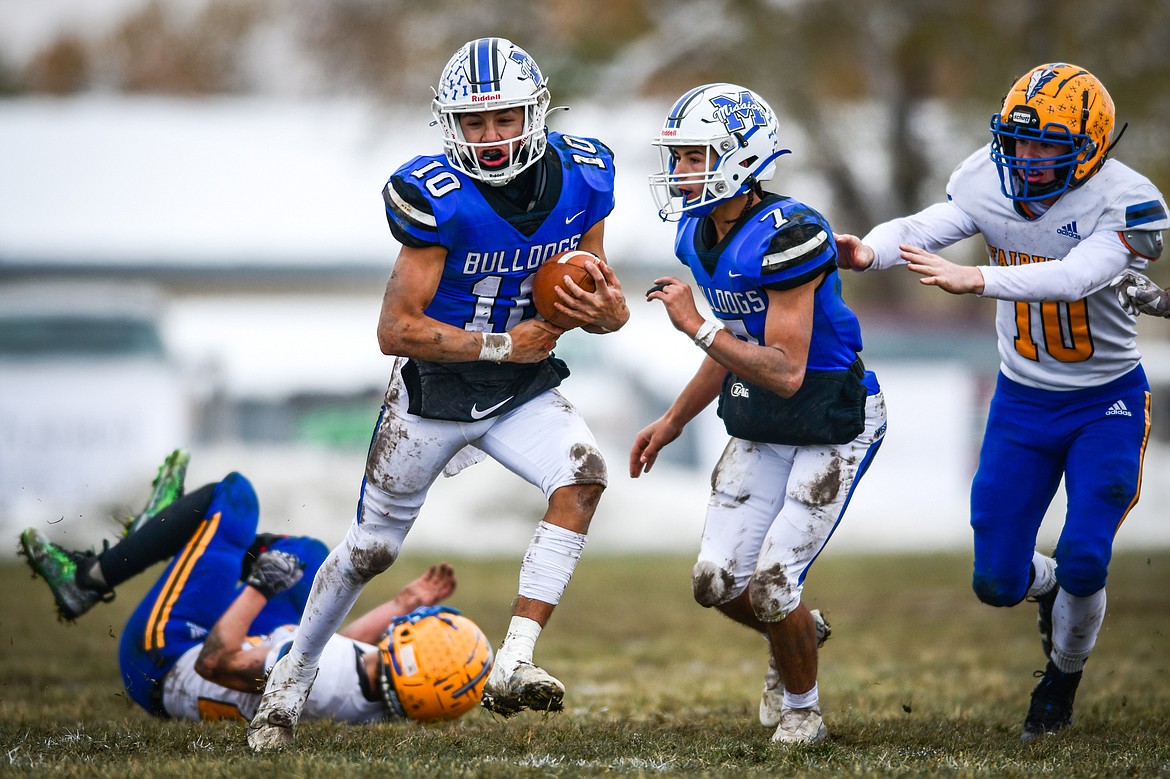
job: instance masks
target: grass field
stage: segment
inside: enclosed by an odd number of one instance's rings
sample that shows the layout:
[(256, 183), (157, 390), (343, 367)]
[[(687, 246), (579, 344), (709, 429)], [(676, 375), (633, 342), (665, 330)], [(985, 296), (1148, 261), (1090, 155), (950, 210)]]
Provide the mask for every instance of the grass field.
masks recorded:
[[(505, 721), (478, 709), (454, 723), (428, 727), (402, 723), (360, 727), (310, 723), (299, 727), (295, 751), (256, 756), (246, 748), (242, 723), (157, 722), (129, 703), (118, 681), (115, 646), (121, 625), (150, 582), (146, 576), (122, 588), (115, 603), (100, 606), (73, 626), (55, 622), (47, 589), (17, 561), (0, 563), (0, 681), (0, 776), (93, 777), (240, 776), (269, 777), (402, 776), (549, 777), (589, 775), (696, 777), (978, 775), (1011, 776), (1170, 776), (1170, 551), (1118, 554), (1111, 567), (1108, 617), (1079, 693), (1073, 730), (1028, 746), (1017, 739), (1041, 657), (1032, 604), (1002, 611), (979, 605), (968, 587), (970, 560), (967, 555), (823, 556), (806, 585), (806, 601), (827, 611), (835, 633), (821, 653), (821, 699), (832, 738), (819, 746), (785, 750), (771, 745), (755, 714), (767, 656), (764, 641), (692, 602), (689, 590), (690, 558), (586, 556), (535, 657), (568, 685), (566, 712), (556, 716), (526, 713)], [(519, 561), (456, 560), (460, 586), (453, 601), (498, 643), (506, 625)], [(430, 560), (407, 557), (368, 589), (360, 606), (389, 595)]]

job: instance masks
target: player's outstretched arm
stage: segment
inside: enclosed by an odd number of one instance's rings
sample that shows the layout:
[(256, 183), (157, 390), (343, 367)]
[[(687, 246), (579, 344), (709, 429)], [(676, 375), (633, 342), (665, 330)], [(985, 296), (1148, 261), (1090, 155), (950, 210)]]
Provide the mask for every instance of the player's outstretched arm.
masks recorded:
[(648, 473), (655, 463), (659, 452), (666, 446), (678, 438), (685, 426), (718, 396), (727, 370), (709, 357), (703, 359), (699, 369), (665, 414), (637, 434), (631, 450), (629, 461), (629, 471), (631, 478), (638, 478), (643, 472)]
[(840, 233), (835, 236), (838, 252), (837, 263), (839, 268), (857, 271), (863, 271), (867, 269), (873, 264), (876, 255), (873, 249), (864, 243), (855, 235)]
[(436, 605), (446, 599), (455, 591), (457, 584), (453, 568), (444, 562), (429, 567), (427, 571), (403, 587), (395, 597), (364, 614), (339, 631), (340, 636), (376, 645), (394, 618), (408, 613), (419, 607)]
[(916, 246), (901, 245), (901, 257), (908, 262), (908, 269), (921, 275), (920, 283), (930, 286), (936, 286), (952, 294), (982, 294), (985, 287), (983, 274), (977, 267), (958, 265)]

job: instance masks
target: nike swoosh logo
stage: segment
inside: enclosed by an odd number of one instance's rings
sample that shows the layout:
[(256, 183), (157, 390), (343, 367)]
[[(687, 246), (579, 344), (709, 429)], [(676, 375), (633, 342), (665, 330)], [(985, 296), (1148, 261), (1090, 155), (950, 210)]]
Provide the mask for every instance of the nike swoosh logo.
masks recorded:
[(585, 210), (583, 210), (570, 217), (566, 217), (565, 224), (569, 224), (585, 213)]
[(498, 403), (480, 411), (475, 403), (469, 413), (472, 419), (477, 420), (483, 419), (510, 401), (515, 396), (509, 396), (509, 397)]
[(742, 276), (744, 274), (738, 273), (728, 272), (728, 277), (731, 278), (737, 278)]

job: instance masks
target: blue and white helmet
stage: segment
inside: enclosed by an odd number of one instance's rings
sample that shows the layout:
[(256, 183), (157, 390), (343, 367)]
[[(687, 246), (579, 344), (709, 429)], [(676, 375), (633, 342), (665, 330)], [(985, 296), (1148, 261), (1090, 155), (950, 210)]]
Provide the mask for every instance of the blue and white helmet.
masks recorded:
[[(718, 202), (743, 194), (756, 182), (770, 180), (774, 175), (776, 158), (790, 151), (778, 146), (778, 125), (774, 112), (759, 95), (744, 87), (727, 83), (714, 83), (691, 89), (676, 101), (670, 110), (660, 134), (651, 141), (660, 151), (661, 171), (650, 176), (650, 188), (663, 221), (673, 221), (685, 213), (696, 216), (708, 215)], [(707, 172), (678, 175), (674, 173), (675, 162), (670, 147), (707, 146)], [(705, 186), (700, 197), (687, 199), (678, 188), (679, 183), (701, 183)]]
[[(546, 149), (547, 135), (545, 119), (550, 99), (546, 80), (532, 56), (505, 38), (487, 37), (470, 41), (457, 50), (444, 68), (432, 104), (432, 111), (443, 134), (444, 152), (452, 165), (473, 178), (498, 186), (505, 184), (540, 159)], [(508, 108), (523, 108), (523, 133), (516, 138), (509, 164), (497, 169), (484, 169), (479, 162), (477, 151), (481, 147), (498, 146), (500, 142), (473, 144), (465, 139), (459, 120), (460, 113), (493, 111)]]

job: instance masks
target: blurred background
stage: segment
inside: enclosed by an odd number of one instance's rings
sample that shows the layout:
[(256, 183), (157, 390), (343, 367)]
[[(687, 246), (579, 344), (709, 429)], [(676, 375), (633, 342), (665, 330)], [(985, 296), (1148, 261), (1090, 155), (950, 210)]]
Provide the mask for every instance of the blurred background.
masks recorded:
[[(617, 208), (607, 222), (607, 252), (624, 285), (634, 316), (625, 330), (603, 338), (572, 332), (557, 350), (574, 368), (564, 390), (590, 420), (610, 463), (611, 485), (594, 524), (591, 545), (608, 551), (697, 549), (711, 469), (725, 440), (712, 408), (666, 454), (654, 472), (635, 481), (626, 475), (629, 446), (637, 430), (661, 413), (696, 368), (701, 355), (642, 294), (657, 275), (684, 273), (671, 254), (673, 228), (657, 219), (645, 179), (659, 164), (650, 143), (674, 97), (696, 84), (725, 80), (750, 86), (772, 102), (788, 149), (771, 188), (817, 206), (839, 232), (865, 233), (873, 224), (941, 200), (952, 167), (988, 139), (987, 122), (1016, 76), (1045, 61), (1075, 61), (1104, 80), (1128, 129), (1113, 155), (1170, 190), (1170, 0), (1101, 3), (1083, 0), (628, 0), (495, 0), (330, 0), (0, 0), (0, 540), (0, 554), (12, 554), (20, 528), (35, 523), (56, 539), (81, 546), (114, 535), (117, 517), (139, 510), (159, 462), (176, 445), (192, 450), (191, 487), (240, 469), (258, 485), (264, 529), (340, 539), (352, 517), (368, 442), (390, 366), (373, 336), (382, 290), (397, 250), (385, 223), (380, 191), (388, 175), (412, 156), (440, 151), (438, 131), (430, 126), (430, 88), (455, 47), (474, 37), (504, 35), (530, 51), (552, 81), (554, 129), (603, 139), (617, 153)], [(947, 296), (896, 270), (844, 278), (846, 298), (863, 319), (866, 363), (880, 375), (890, 409), (890, 433), (829, 549), (967, 548), (968, 490), (996, 368), (992, 301)], [(436, 486), (409, 541), (412, 548), (491, 554), (522, 549), (543, 506), (539, 493), (488, 461)], [(1167, 466), (1170, 448), (1170, 322), (1142, 317), (1138, 328), (1156, 403), (1142, 499), (1118, 537), (1121, 546), (1169, 546)], [(980, 263), (984, 244), (976, 238), (946, 252), (952, 260)], [(1050, 545), (1064, 509), (1059, 497), (1045, 524), (1043, 543)], [(1170, 280), (1162, 261), (1150, 273), (1165, 286)]]

